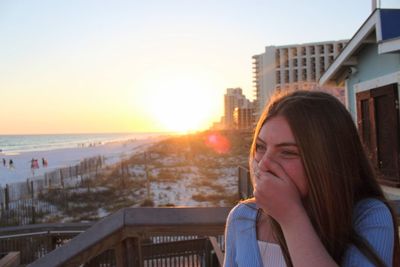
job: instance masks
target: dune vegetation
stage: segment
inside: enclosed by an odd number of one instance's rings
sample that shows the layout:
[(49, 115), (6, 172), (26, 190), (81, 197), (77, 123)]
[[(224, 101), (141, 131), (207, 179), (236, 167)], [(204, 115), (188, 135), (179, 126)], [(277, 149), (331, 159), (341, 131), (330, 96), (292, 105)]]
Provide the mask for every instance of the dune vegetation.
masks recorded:
[(43, 221), (90, 221), (98, 219), (125, 207), (134, 207), (145, 206), (156, 207), (187, 206), (233, 206), (238, 200), (237, 175), (238, 165), (246, 166), (251, 139), (251, 133), (235, 131), (206, 132), (169, 137), (154, 143), (113, 165), (108, 166), (92, 175), (89, 179), (85, 179), (73, 188), (59, 190), (55, 189), (40, 195), (40, 200), (49, 203), (57, 208), (57, 212), (44, 216)]

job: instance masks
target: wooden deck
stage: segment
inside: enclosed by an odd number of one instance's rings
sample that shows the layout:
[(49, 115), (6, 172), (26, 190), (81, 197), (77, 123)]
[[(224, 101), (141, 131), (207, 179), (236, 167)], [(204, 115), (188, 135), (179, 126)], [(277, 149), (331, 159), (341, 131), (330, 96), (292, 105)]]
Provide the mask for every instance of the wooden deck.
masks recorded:
[[(43, 267), (52, 266), (79, 266), (89, 262), (98, 255), (110, 250), (114, 252), (117, 266), (150, 266), (150, 260), (156, 259), (161, 260), (162, 256), (171, 253), (175, 253), (179, 250), (189, 250), (197, 251), (195, 255), (200, 255), (199, 251), (206, 248), (217, 256), (221, 261), (221, 247), (216, 247), (217, 243), (215, 237), (210, 241), (209, 237), (223, 236), (226, 218), (231, 208), (214, 207), (216, 208), (129, 208), (121, 210), (95, 224), (60, 247), (38, 259), (29, 265), (33, 267), (39, 266)], [(191, 237), (195, 237), (191, 242), (183, 240), (168, 246), (164, 243), (159, 245), (155, 244), (153, 237), (172, 237), (170, 236)], [(202, 264), (192, 266), (212, 266), (208, 263), (212, 261), (207, 254), (201, 257)], [(179, 258), (182, 254), (177, 253), (174, 257)]]

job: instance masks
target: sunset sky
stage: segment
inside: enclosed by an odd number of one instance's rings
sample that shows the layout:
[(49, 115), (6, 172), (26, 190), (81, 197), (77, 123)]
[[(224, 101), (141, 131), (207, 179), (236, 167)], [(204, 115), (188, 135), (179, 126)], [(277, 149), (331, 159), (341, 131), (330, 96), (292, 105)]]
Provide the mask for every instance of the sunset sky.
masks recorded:
[[(241, 87), (248, 98), (253, 100), (252, 71), (252, 56), (264, 52), (264, 46), (346, 39), (351, 38), (371, 12), (371, 0), (338, 0), (334, 1), (316, 0), (150, 0), (142, 1), (64, 0), (32, 1), (0, 0), (0, 134), (81, 133), (108, 132), (169, 131), (201, 130), (209, 127), (213, 121), (218, 121), (223, 114), (223, 96), (227, 88)], [(382, 1), (382, 6), (396, 7), (395, 1)]]

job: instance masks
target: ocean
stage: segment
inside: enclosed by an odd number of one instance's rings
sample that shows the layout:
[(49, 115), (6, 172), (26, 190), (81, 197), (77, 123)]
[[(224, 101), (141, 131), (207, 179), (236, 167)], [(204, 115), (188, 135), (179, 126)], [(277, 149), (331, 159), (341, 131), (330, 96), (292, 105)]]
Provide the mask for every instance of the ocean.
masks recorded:
[(133, 140), (138, 140), (163, 135), (163, 133), (96, 133), (94, 134), (49, 134), (27, 135), (0, 135), (0, 154), (5, 155), (13, 155), (25, 152), (40, 151), (44, 151), (65, 148), (84, 147), (116, 141)]

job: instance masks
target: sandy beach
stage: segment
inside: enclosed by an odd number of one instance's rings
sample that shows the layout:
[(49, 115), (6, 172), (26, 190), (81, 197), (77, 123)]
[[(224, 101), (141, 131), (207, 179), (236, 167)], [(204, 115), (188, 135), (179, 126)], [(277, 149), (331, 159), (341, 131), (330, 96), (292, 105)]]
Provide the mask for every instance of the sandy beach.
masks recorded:
[[(238, 166), (246, 163), (247, 157), (243, 152), (248, 140), (242, 136), (239, 138), (235, 135), (225, 135), (230, 145), (230, 153), (221, 153), (205, 141), (210, 133), (199, 133), (194, 135), (178, 136), (162, 135), (145, 139), (138, 139), (126, 142), (116, 142), (93, 146), (78, 147), (40, 152), (27, 152), (16, 155), (0, 155), (0, 163), (2, 158), (13, 159), (15, 167), (11, 169), (0, 164), (0, 201), (16, 212), (2, 221), (3, 225), (25, 224), (34, 218), (22, 213), (34, 204), (37, 215), (35, 218), (36, 222), (82, 222), (98, 220), (125, 207), (136, 207), (145, 206), (149, 207), (192, 206), (200, 207), (215, 206), (232, 206), (238, 201)], [(97, 158), (99, 155), (103, 156), (105, 165), (110, 165), (98, 172), (83, 164), (84, 172), (78, 175), (74, 168), (67, 167), (80, 165), (84, 159)], [(32, 178), (31, 162), (32, 158), (37, 158), (39, 167)], [(42, 156), (48, 160), (48, 167), (44, 168), (41, 161)], [(97, 163), (96, 159), (91, 161), (93, 168)]]
[[(160, 139), (155, 137), (145, 139), (121, 141), (119, 142), (112, 142), (104, 144), (97, 144), (93, 146), (79, 147), (59, 149), (44, 151), (40, 151), (26, 152), (12, 155), (0, 153), (0, 185), (4, 186), (11, 183), (24, 181), (28, 178), (36, 177), (59, 168), (76, 165), (83, 159), (99, 156), (104, 156), (106, 164), (112, 164), (142, 149)], [(40, 167), (32, 171), (31, 166), (31, 159), (37, 159)], [(42, 164), (42, 158), (46, 159), (48, 164), (46, 168)], [(10, 158), (13, 162), (13, 167), (9, 166)], [(6, 161), (6, 166), (4, 166), (2, 161), (3, 157)]]

